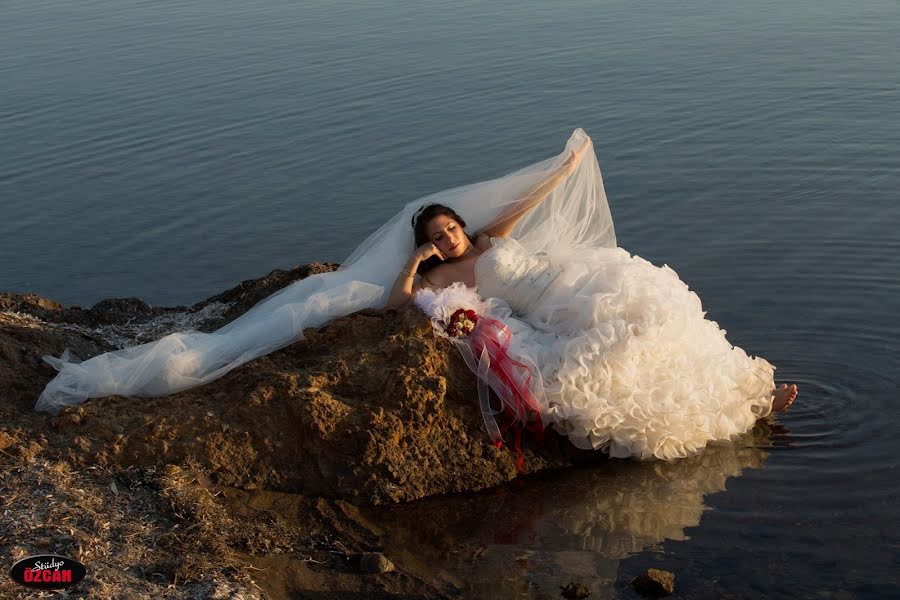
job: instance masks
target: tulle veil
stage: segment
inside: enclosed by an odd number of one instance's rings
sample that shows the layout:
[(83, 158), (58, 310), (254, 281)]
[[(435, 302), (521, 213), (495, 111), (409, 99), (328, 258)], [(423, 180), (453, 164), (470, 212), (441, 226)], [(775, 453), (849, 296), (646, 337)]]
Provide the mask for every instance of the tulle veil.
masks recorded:
[[(420, 207), (434, 202), (450, 206), (466, 220), (469, 233), (475, 233), (516, 212), (517, 204), (535, 187), (558, 171), (568, 156), (590, 138), (580, 127), (572, 133), (561, 153), (493, 180), (479, 182), (431, 194), (406, 204), (398, 213), (361, 243), (336, 271), (309, 276), (282, 289), (258, 303), (240, 317), (211, 333), (190, 330), (172, 333), (160, 339), (78, 361), (66, 350), (61, 357), (43, 357), (60, 372), (48, 383), (35, 405), (36, 410), (56, 414), (66, 406), (77, 406), (89, 398), (114, 395), (144, 397), (167, 395), (210, 382), (249, 361), (302, 339), (304, 328), (321, 326), (331, 320), (367, 308), (383, 308), (398, 273), (415, 248), (410, 219)], [(616, 246), (614, 228), (595, 152), (588, 150), (576, 169), (543, 201), (519, 220), (511, 235), (531, 252), (544, 252), (559, 261), (591, 249)]]

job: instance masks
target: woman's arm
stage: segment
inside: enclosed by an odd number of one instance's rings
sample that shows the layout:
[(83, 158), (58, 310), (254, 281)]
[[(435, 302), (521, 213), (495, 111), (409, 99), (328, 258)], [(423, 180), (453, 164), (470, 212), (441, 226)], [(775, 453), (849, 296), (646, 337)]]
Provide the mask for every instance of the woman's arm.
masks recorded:
[[(507, 237), (511, 232), (516, 224), (526, 213), (548, 197), (551, 193), (561, 182), (575, 171), (584, 153), (590, 145), (590, 139), (587, 139), (577, 150), (573, 150), (571, 154), (557, 172), (549, 176), (536, 185), (525, 198), (517, 202), (501, 214), (499, 222), (482, 232), (492, 237)], [(509, 215), (504, 218), (503, 214)]]
[(414, 254), (407, 262), (404, 268), (397, 277), (393, 286), (387, 303), (384, 308), (396, 308), (407, 304), (410, 300), (414, 292), (420, 288), (419, 284), (414, 282), (414, 276), (421, 261)]
[(413, 296), (422, 286), (414, 280), (415, 274), (421, 262), (427, 260), (433, 256), (438, 256), (442, 261), (447, 258), (432, 242), (426, 242), (415, 251), (396, 279), (386, 304), (384, 308), (395, 308), (407, 304)]

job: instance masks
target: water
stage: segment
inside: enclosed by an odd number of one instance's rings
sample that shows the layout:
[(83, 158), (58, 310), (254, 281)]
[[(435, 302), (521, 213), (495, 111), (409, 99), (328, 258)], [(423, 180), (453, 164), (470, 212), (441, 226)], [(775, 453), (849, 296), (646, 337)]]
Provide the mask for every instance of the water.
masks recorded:
[[(634, 520), (663, 519), (671, 502), (654, 491), (658, 468), (694, 492), (687, 515), (614, 556), (570, 530), (556, 509), (527, 521), (535, 536), (492, 536), (481, 519), (440, 521), (460, 549), (477, 542), (486, 548), (476, 561), (444, 560), (447, 571), (481, 565), (473, 584), (499, 572), (516, 577), (507, 589), (533, 595), (576, 577), (595, 578), (597, 597), (629, 594), (609, 581), (626, 580), (648, 565), (673, 569), (685, 596), (815, 595), (822, 590), (860, 598), (896, 596), (900, 527), (896, 509), (900, 429), (896, 403), (900, 355), (900, 207), (900, 8), (894, 0), (651, 3), (644, 1), (362, 3), (204, 0), (189, 2), (7, 0), (0, 32), (0, 287), (87, 306), (103, 298), (139, 296), (154, 304), (191, 304), (248, 278), (315, 260), (339, 261), (404, 203), (433, 192), (501, 175), (559, 152), (574, 127), (584, 127), (595, 142), (621, 245), (657, 264), (669, 264), (693, 288), (732, 342), (777, 364), (779, 378), (799, 383), (802, 396), (775, 431), (754, 432), (752, 465), (726, 468), (727, 483), (708, 487), (673, 467), (621, 464), (594, 474), (577, 473), (516, 487), (513, 497), (555, 503), (555, 486), (566, 487), (565, 511), (590, 526), (590, 540), (613, 536), (611, 521), (572, 488), (603, 501), (615, 493)], [(496, 494), (442, 501), (435, 514), (497, 512)], [(392, 539), (404, 540), (404, 512), (391, 512)]]

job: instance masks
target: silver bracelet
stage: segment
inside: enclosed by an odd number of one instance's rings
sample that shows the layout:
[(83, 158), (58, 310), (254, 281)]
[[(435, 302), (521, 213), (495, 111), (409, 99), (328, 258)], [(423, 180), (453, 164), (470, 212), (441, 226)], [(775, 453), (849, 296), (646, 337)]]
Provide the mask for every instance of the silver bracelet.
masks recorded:
[(415, 275), (416, 274), (410, 271), (407, 268), (403, 267), (405, 268), (401, 268), (401, 273), (405, 273), (408, 277), (414, 277)]

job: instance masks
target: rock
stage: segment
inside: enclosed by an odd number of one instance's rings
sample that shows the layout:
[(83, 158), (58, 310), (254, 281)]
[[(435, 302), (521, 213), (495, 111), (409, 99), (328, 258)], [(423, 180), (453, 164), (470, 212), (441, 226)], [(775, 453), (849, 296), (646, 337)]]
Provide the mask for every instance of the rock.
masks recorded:
[(361, 572), (375, 574), (379, 574), (394, 571), (395, 567), (393, 563), (382, 554), (377, 552), (367, 552), (359, 554), (359, 568)]
[(561, 594), (564, 598), (571, 599), (582, 599), (591, 595), (591, 591), (587, 586), (573, 582), (572, 582), (561, 588)]
[(211, 331), (220, 327), (241, 315), (257, 303), (282, 288), (296, 281), (312, 275), (329, 272), (337, 270), (340, 265), (336, 263), (322, 263), (315, 262), (296, 267), (288, 271), (277, 269), (262, 278), (246, 280), (234, 287), (211, 297), (192, 306), (190, 310), (197, 311), (212, 303), (220, 303), (227, 304), (229, 308), (226, 313), (219, 318), (212, 320), (200, 327), (201, 331)]
[(54, 311), (62, 310), (63, 306), (59, 303), (31, 293), (19, 294), (4, 292), (0, 292), (0, 311), (32, 312), (37, 310)]
[[(66, 347), (84, 360), (110, 349), (109, 332), (119, 335), (128, 330), (117, 324), (151, 318), (162, 327), (152, 333), (166, 336), (165, 322), (176, 308), (152, 307), (137, 299), (104, 300), (87, 310), (69, 308), (35, 295), (0, 294), (0, 446), (10, 446), (18, 431), (43, 431), (49, 437), (33, 450), (69, 460), (78, 468), (98, 465), (145, 468), (192, 460), (218, 485), (262, 489), (341, 499), (363, 506), (410, 501), (428, 496), (483, 490), (517, 478), (515, 452), (491, 445), (478, 408), (476, 379), (452, 343), (434, 336), (428, 317), (413, 307), (383, 310), (368, 309), (334, 320), (319, 329), (306, 329), (301, 341), (249, 362), (213, 382), (165, 397), (147, 398), (121, 397), (92, 398), (76, 409), (67, 408), (56, 417), (34, 411), (33, 404), (56, 370), (39, 359), (44, 355), (59, 356)], [(202, 311), (208, 306), (228, 307), (194, 324), (202, 331), (241, 315), (262, 298), (301, 278), (334, 269), (334, 265), (313, 264), (249, 281), (181, 312)], [(526, 435), (522, 442), (527, 472), (569, 466), (582, 454), (550, 429), (540, 448)], [(184, 323), (173, 319), (172, 328)]]
[[(381, 549), (383, 541), (356, 504), (382, 504), (488, 488), (517, 477), (514, 452), (491, 445), (478, 410), (476, 380), (452, 345), (434, 336), (428, 319), (415, 308), (361, 311), (305, 332), (301, 341), (244, 364), (212, 383), (158, 398), (120, 397), (92, 398), (55, 416), (34, 410), (34, 402), (57, 371), (41, 357), (60, 356), (66, 348), (83, 360), (120, 347), (120, 342), (141, 343), (189, 328), (209, 331), (240, 315), (263, 297), (300, 278), (333, 269), (328, 264), (271, 273), (192, 307), (152, 307), (136, 299), (106, 300), (86, 309), (63, 305), (33, 294), (0, 294), (0, 486), (30, 501), (14, 503), (26, 517), (14, 520), (19, 534), (8, 539), (35, 540), (27, 547), (0, 539), (0, 552), (9, 562), (46, 550), (74, 556), (105, 547), (109, 560), (97, 565), (98, 579), (125, 596), (162, 597), (167, 589), (186, 597), (259, 598), (245, 591), (265, 581), (267, 597), (287, 597), (300, 588), (323, 597), (335, 595), (333, 581), (340, 581), (341, 593), (358, 597), (445, 597), (445, 581), (421, 578), (377, 552), (365, 557), (345, 549)], [(549, 429), (540, 448), (527, 435), (523, 442), (528, 472), (570, 465), (580, 453)], [(290, 492), (292, 526), (273, 507), (270, 490)], [(297, 567), (311, 560), (315, 568), (294, 568), (289, 579), (266, 577), (267, 568), (281, 569), (287, 554)], [(110, 481), (118, 491), (117, 516), (107, 529), (105, 508), (116, 501)], [(54, 519), (33, 518), (36, 511), (53, 511)], [(333, 560), (333, 548), (342, 548), (342, 560)], [(152, 573), (152, 579), (135, 578), (132, 573)], [(261, 561), (250, 566), (243, 551)], [(66, 524), (50, 532), (45, 523)], [(228, 583), (217, 587), (216, 572)]]
[(4, 431), (0, 431), (0, 450), (6, 450), (12, 446), (16, 443), (17, 439)]
[(674, 591), (674, 574), (667, 571), (649, 568), (646, 572), (632, 580), (632, 584), (637, 592), (647, 597), (661, 597), (671, 595)]
[(96, 322), (101, 322), (113, 324), (117, 324), (124, 323), (137, 316), (144, 317), (154, 315), (153, 307), (138, 298), (124, 298), (122, 299), (109, 299), (100, 301), (90, 308), (89, 311)]

